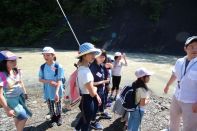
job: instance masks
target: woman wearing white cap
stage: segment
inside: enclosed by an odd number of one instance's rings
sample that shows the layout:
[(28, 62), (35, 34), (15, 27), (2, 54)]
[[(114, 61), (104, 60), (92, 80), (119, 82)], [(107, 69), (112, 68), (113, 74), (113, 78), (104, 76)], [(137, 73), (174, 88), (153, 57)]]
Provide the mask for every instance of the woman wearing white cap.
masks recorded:
[(148, 81), (149, 83), (150, 77), (153, 73), (144, 68), (140, 68), (135, 71), (135, 76), (136, 74), (137, 80), (134, 82), (133, 82), (132, 86), (135, 86), (137, 88), (136, 91), (136, 104), (138, 104), (138, 106), (135, 111), (131, 112), (129, 112), (128, 129), (128, 131), (138, 131), (140, 125), (145, 111), (145, 105), (147, 105), (148, 104), (149, 92), (148, 92), (149, 90), (147, 86)]
[(181, 118), (182, 116), (183, 122), (183, 131), (196, 131), (197, 129), (197, 36), (192, 36), (187, 39), (185, 43), (184, 49), (186, 53), (186, 56), (177, 60), (173, 71), (171, 76), (164, 89), (164, 93), (168, 93), (169, 88), (172, 83), (176, 81), (176, 88), (173, 96), (171, 105), (170, 110), (170, 131), (179, 131)]
[[(44, 58), (46, 62), (45, 63), (41, 65), (39, 73), (39, 81), (43, 83), (44, 85), (44, 98), (47, 102), (50, 113), (51, 119), (50, 124), (51, 128), (55, 123), (56, 122), (58, 126), (62, 125), (62, 120), (61, 116), (62, 110), (61, 99), (63, 95), (63, 87), (62, 80), (64, 77), (64, 70), (62, 66), (55, 61), (56, 59), (55, 52), (53, 48), (49, 47), (46, 47), (44, 48), (42, 53)], [(55, 109), (56, 106), (56, 111)]]
[[(114, 98), (115, 101), (117, 96), (117, 95), (119, 91), (119, 87), (121, 80), (121, 74), (122, 66), (127, 66), (127, 64), (126, 55), (119, 52), (116, 52), (115, 55), (114, 59), (115, 61), (113, 62), (112, 75), (112, 87), (111, 94), (110, 98), (112, 98), (114, 90), (116, 90), (116, 94)], [(123, 57), (124, 61), (123, 63), (122, 59)]]
[(89, 68), (89, 64), (94, 61), (95, 57), (100, 55), (101, 54), (101, 50), (97, 49), (90, 43), (85, 43), (79, 46), (79, 55), (76, 57), (79, 59), (80, 63), (78, 70), (77, 80), (77, 84), (80, 90), (80, 93), (82, 96), (81, 102), (79, 108), (80, 106), (80, 108), (82, 115), (79, 121), (79, 122), (75, 128), (77, 130), (85, 131), (89, 131), (90, 129), (90, 123), (93, 118), (94, 115), (96, 110), (94, 108), (98, 105), (94, 105), (94, 102), (95, 98), (98, 102), (100, 106), (101, 102), (101, 100), (98, 94), (97, 93), (97, 88), (93, 86), (94, 79), (92, 74)]
[(23, 83), (21, 79), (21, 76), (18, 69), (17, 68), (17, 61), (18, 57), (16, 55), (9, 51), (1, 51), (0, 54), (0, 103), (3, 107), (9, 117), (13, 117), (15, 122), (15, 124), (17, 131), (22, 131), (28, 118), (32, 116), (32, 114), (28, 109), (26, 106), (25, 101), (23, 95), (26, 91), (24, 90)]

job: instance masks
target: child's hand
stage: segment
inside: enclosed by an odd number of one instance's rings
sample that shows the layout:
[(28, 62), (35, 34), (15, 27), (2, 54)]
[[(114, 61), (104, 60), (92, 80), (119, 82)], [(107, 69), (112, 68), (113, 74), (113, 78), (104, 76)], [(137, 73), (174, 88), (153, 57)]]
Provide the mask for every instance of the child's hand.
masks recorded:
[(5, 111), (7, 112), (6, 113), (8, 117), (15, 117), (15, 113), (14, 110), (9, 109)]
[(109, 83), (111, 81), (108, 79), (103, 81), (105, 82), (103, 83)]
[(59, 102), (59, 94), (57, 92), (55, 95), (55, 102)]
[(100, 97), (97, 93), (96, 97), (98, 104), (98, 106), (101, 106), (102, 102)]
[(27, 101), (28, 97), (28, 96), (25, 92), (24, 97)]
[(50, 86), (57, 87), (58, 83), (57, 85), (57, 82), (53, 81), (50, 81), (49, 85), (50, 83)]

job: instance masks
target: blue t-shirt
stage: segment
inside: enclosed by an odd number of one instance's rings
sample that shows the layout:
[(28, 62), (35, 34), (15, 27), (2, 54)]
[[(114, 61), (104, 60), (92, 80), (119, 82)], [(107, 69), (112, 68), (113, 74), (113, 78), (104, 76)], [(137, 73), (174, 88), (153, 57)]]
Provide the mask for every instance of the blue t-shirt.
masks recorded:
[[(39, 76), (40, 79), (51, 80), (56, 81), (56, 82), (60, 80), (60, 82), (63, 77), (64, 79), (64, 70), (60, 64), (58, 64), (58, 71), (56, 77), (55, 74), (56, 66), (55, 68), (55, 62), (51, 65), (45, 64), (44, 67), (44, 75), (41, 69), (40, 67)], [(50, 99), (48, 100), (54, 100), (55, 98), (56, 87), (52, 87), (49, 83), (44, 83), (44, 87), (43, 89), (44, 95), (44, 99), (46, 100)], [(61, 82), (61, 85), (59, 89), (59, 97), (61, 98), (63, 94), (63, 85)]]

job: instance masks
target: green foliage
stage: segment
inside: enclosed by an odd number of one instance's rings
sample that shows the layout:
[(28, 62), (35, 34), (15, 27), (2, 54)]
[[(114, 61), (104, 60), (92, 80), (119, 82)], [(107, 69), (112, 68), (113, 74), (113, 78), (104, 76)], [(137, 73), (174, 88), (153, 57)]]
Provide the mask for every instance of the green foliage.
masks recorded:
[[(29, 45), (40, 38), (46, 33), (50, 31), (51, 27), (56, 23), (60, 15), (62, 18), (62, 14), (55, 0), (2, 0), (0, 6), (0, 43), (12, 45)], [(148, 12), (148, 15), (150, 19), (156, 22), (159, 20), (163, 7), (163, 0), (60, 0), (60, 2), (63, 6), (64, 9), (69, 16), (73, 13), (80, 16), (84, 17), (85, 16), (93, 18), (97, 20), (97, 24), (102, 23), (104, 19), (108, 14), (111, 8), (121, 8), (126, 5), (127, 5), (131, 2), (135, 2), (137, 3)], [(89, 31), (97, 31), (108, 28), (110, 26), (106, 25), (106, 26), (101, 24), (94, 29)], [(68, 28), (63, 27), (57, 34), (56, 37), (60, 37), (63, 33), (68, 31)], [(92, 40), (96, 42), (100, 40), (93, 37)]]
[(146, 13), (148, 13), (150, 20), (154, 21), (155, 22), (159, 21), (161, 15), (162, 9), (163, 11), (163, 6), (164, 0), (134, 0), (134, 1), (139, 3), (144, 9), (145, 7)]
[(95, 36), (92, 36), (91, 39), (91, 43), (94, 43), (96, 45), (102, 41), (101, 39)]
[(21, 45), (19, 46), (25, 45), (29, 45), (36, 40), (41, 37), (44, 33), (48, 32), (52, 25), (56, 22), (58, 18), (57, 11), (57, 6), (56, 1), (51, 2), (53, 1), (44, 0), (40, 1), (41, 0), (19, 0), (21, 1), (15, 0), (5, 0), (1, 2), (0, 9), (0, 29), (1, 27), (0, 34), (0, 43), (9, 44), (10, 46), (14, 46)]

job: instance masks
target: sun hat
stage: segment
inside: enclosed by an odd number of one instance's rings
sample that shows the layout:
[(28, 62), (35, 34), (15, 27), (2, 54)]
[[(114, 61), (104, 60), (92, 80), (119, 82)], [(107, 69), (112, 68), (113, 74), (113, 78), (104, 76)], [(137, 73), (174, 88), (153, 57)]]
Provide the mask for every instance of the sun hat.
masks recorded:
[(146, 68), (138, 68), (135, 72), (136, 77), (139, 78), (146, 76), (150, 76), (153, 75), (153, 72), (148, 71)]
[(5, 60), (15, 60), (19, 58), (19, 59), (22, 57), (17, 57), (15, 54), (10, 51), (6, 50), (2, 51), (0, 51), (0, 61)]
[(193, 36), (188, 38), (187, 39), (185, 43), (185, 46), (188, 46), (191, 42), (192, 44), (192, 41), (196, 40), (197, 42), (197, 36)]
[(81, 45), (80, 45), (79, 49), (79, 53), (77, 57), (78, 58), (86, 54), (90, 53), (94, 53), (96, 58), (98, 56), (102, 54), (100, 53), (102, 53), (100, 49), (96, 48), (95, 47), (93, 44), (86, 42), (84, 43)]
[(50, 53), (55, 54), (55, 50), (51, 47), (44, 47), (42, 53), (42, 54), (45, 53)]
[(121, 52), (115, 52), (114, 56), (122, 56)]

